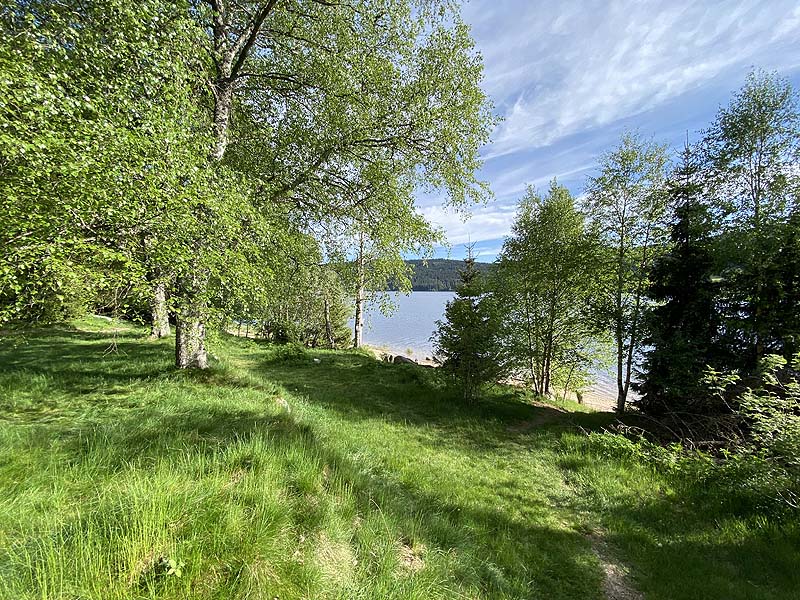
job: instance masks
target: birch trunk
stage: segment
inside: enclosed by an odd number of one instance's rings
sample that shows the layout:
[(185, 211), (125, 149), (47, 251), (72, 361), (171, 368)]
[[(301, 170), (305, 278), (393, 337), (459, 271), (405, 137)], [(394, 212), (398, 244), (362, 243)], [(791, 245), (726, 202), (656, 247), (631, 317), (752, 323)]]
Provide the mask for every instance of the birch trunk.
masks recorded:
[(179, 297), (183, 300), (176, 312), (176, 367), (183, 369), (188, 368), (196, 368), (205, 369), (208, 365), (208, 360), (205, 344), (207, 309), (203, 293), (207, 284), (207, 278), (200, 277), (195, 273), (189, 279), (178, 282)]
[[(208, 278), (202, 267), (195, 267), (195, 271), (191, 276), (191, 284), (181, 289), (187, 304), (176, 316), (176, 367), (181, 369), (190, 368), (206, 369), (208, 365), (207, 353), (205, 346), (207, 307), (204, 300), (200, 300), (204, 286), (199, 284)], [(233, 78), (224, 76), (217, 79), (214, 85), (215, 98), (213, 116), (214, 141), (210, 154), (211, 163), (222, 161), (228, 142), (228, 131), (233, 100), (234, 82)]]
[(620, 239), (618, 252), (617, 275), (616, 303), (615, 310), (615, 335), (617, 359), (617, 385), (618, 393), (616, 410), (620, 413), (624, 413), (627, 396), (627, 390), (624, 385), (623, 376), (624, 353), (625, 349), (624, 343), (623, 324), (624, 313), (623, 310), (623, 291), (624, 284), (623, 273), (625, 257), (625, 250), (624, 223)]
[(356, 306), (354, 325), (354, 348), (361, 348), (363, 341), (364, 311), (365, 291), (364, 254), (364, 236), (362, 232), (359, 237), (359, 251), (357, 263), (357, 279)]
[(205, 369), (209, 365), (205, 345), (205, 325), (202, 312), (192, 309), (179, 314), (176, 326), (176, 366), (183, 369), (188, 368), (196, 368)]
[(226, 77), (217, 81), (214, 87), (215, 91), (215, 98), (213, 119), (214, 135), (214, 146), (211, 153), (211, 159), (214, 161), (221, 161), (225, 153), (228, 142), (228, 132), (233, 100), (234, 85), (232, 79)]
[[(215, 61), (217, 65), (216, 75), (211, 82), (214, 94), (213, 121), (214, 140), (210, 148), (209, 157), (212, 164), (223, 160), (228, 143), (235, 85), (247, 58), (252, 52), (265, 21), (277, 4), (277, 0), (266, 0), (254, 14), (247, 14), (244, 28), (238, 32), (231, 31), (231, 9), (240, 10), (236, 4), (212, 0), (210, 4), (212, 9), (210, 29), (214, 45)], [(202, 267), (196, 267), (191, 276), (191, 285), (181, 288), (182, 298), (185, 304), (177, 314), (176, 325), (176, 367), (181, 368), (195, 367), (206, 368), (208, 363), (205, 344), (207, 305), (202, 296), (208, 282), (208, 272)], [(201, 246), (203, 240), (197, 240)], [(239, 16), (246, 14), (242, 11)]]
[(332, 349), (336, 346), (330, 314), (330, 304), (329, 300), (326, 296), (324, 299), (324, 307), (325, 327), (326, 335), (329, 347)]
[(166, 287), (164, 283), (157, 283), (153, 291), (151, 301), (151, 319), (152, 323), (151, 330), (151, 338), (156, 339), (167, 337), (170, 335), (170, 329), (168, 312), (166, 300)]

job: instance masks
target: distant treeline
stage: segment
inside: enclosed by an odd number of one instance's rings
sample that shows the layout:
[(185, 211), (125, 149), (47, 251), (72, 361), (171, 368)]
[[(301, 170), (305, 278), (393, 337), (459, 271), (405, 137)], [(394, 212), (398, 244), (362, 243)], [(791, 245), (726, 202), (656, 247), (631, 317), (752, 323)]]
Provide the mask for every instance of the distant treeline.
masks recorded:
[[(447, 259), (431, 259), (426, 261), (422, 260), (410, 260), (405, 262), (413, 267), (412, 282), (412, 290), (417, 291), (455, 291), (459, 278), (459, 273), (464, 267), (464, 261)], [(475, 268), (481, 273), (487, 274), (494, 266), (490, 263), (475, 263)], [(389, 290), (396, 290), (395, 282), (389, 282)]]

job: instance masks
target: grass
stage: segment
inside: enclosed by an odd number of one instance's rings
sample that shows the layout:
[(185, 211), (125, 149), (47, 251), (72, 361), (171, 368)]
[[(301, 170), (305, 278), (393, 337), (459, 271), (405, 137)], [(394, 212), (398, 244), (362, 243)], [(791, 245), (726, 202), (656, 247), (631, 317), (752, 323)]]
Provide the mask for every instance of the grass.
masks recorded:
[(516, 391), (497, 388), (480, 406), (464, 407), (438, 382), (432, 369), (382, 363), (357, 352), (307, 351), (262, 345), (252, 340), (226, 338), (216, 341), (214, 366), (206, 372), (175, 372), (170, 342), (146, 340), (144, 331), (123, 323), (87, 319), (73, 326), (12, 335), (0, 340), (0, 598), (280, 598), (420, 598), (604, 598), (604, 564), (610, 559), (628, 567), (630, 582), (648, 598), (793, 598), (800, 587), (800, 535), (792, 522), (779, 527), (765, 517), (717, 506), (700, 489), (694, 494), (668, 473), (621, 453), (585, 433), (609, 424), (611, 415), (579, 412), (572, 406), (532, 406)]

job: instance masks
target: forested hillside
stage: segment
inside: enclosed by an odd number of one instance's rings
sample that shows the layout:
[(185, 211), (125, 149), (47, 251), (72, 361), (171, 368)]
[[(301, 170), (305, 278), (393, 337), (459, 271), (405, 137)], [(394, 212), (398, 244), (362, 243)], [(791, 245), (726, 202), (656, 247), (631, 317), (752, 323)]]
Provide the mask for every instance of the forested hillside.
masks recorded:
[[(405, 262), (413, 269), (411, 277), (411, 288), (415, 291), (455, 291), (459, 281), (459, 274), (464, 268), (464, 262), (460, 260), (442, 259), (432, 259), (428, 260), (410, 260)], [(491, 272), (493, 267), (491, 263), (475, 263), (475, 269), (485, 275)], [(389, 289), (396, 290), (397, 286), (391, 282)]]

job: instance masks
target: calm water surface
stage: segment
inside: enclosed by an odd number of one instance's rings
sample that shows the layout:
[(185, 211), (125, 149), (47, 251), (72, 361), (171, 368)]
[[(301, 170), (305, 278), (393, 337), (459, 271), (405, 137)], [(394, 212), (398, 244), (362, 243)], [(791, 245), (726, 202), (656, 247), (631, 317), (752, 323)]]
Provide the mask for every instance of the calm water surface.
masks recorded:
[[(430, 338), (436, 329), (435, 321), (443, 319), (445, 304), (455, 296), (454, 292), (413, 292), (408, 295), (393, 292), (390, 296), (397, 308), (387, 317), (381, 313), (376, 303), (367, 303), (364, 342), (369, 345), (384, 348), (396, 354), (406, 354), (418, 360), (432, 356), (432, 345)], [(615, 374), (607, 369), (593, 369), (595, 381), (584, 393), (584, 401), (595, 408), (603, 410), (613, 409), (616, 393)], [(636, 394), (631, 390), (630, 399), (636, 398)]]
[(453, 292), (413, 292), (408, 295), (394, 293), (390, 295), (397, 308), (388, 316), (383, 316), (375, 304), (368, 304), (366, 312), (366, 325), (364, 333), (364, 342), (369, 345), (383, 347), (405, 355), (410, 348), (413, 357), (422, 358), (432, 355), (432, 344), (430, 339), (436, 328), (436, 321), (443, 318), (446, 303), (455, 296)]

